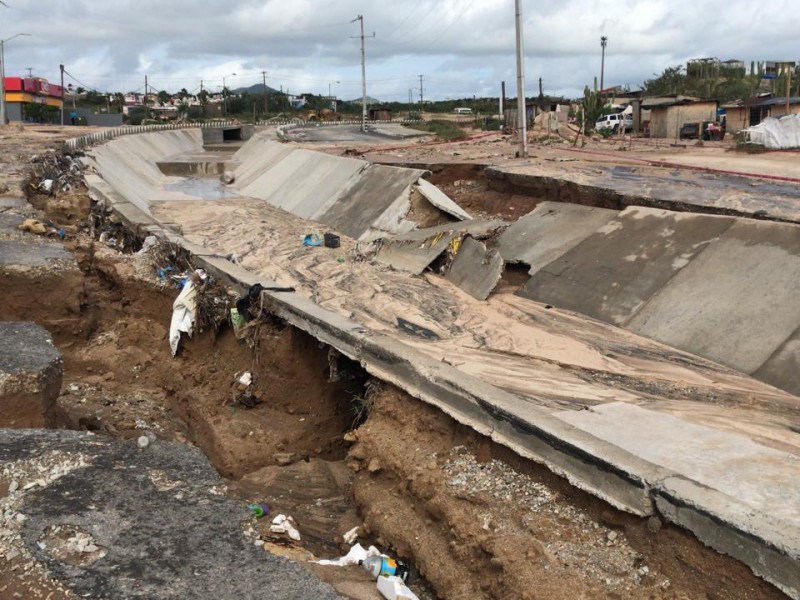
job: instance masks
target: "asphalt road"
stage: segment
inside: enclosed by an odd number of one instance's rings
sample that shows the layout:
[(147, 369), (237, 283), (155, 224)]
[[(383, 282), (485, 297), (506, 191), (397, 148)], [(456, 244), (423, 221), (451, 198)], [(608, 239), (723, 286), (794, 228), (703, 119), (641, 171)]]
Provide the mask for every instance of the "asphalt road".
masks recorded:
[(362, 132), (359, 125), (331, 126), (313, 125), (287, 130), (288, 139), (297, 142), (323, 142), (327, 143), (346, 142), (352, 142), (360, 144), (383, 144), (391, 140), (401, 140), (411, 137), (425, 135), (425, 132), (417, 131), (410, 129), (398, 124), (381, 124), (377, 126), (369, 125), (368, 132)]

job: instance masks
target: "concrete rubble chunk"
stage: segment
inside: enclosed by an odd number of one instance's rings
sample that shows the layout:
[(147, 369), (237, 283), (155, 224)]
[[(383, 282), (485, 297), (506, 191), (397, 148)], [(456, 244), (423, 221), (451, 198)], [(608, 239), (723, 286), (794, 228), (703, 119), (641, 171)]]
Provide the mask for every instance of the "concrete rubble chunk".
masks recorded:
[(376, 256), (376, 260), (400, 270), (416, 274), (420, 274), (444, 252), (453, 241), (467, 235), (480, 239), (505, 226), (505, 222), (497, 220), (470, 220), (417, 230), (401, 235), (385, 238)]
[(445, 277), (469, 294), (479, 300), (485, 300), (500, 280), (504, 269), (504, 261), (498, 252), (494, 250), (487, 250), (486, 245), (467, 235), (463, 240), (456, 256)]
[(56, 417), (56, 402), (62, 382), (63, 362), (62, 356), (54, 346), (50, 334), (39, 325), (30, 322), (9, 321), (0, 323), (0, 405), (0, 427), (55, 427)]
[(506, 263), (521, 263), (529, 265), (531, 274), (558, 258), (614, 218), (619, 212), (613, 210), (573, 204), (546, 201), (538, 204), (534, 210), (513, 223), (501, 235), (498, 240), (498, 249)]

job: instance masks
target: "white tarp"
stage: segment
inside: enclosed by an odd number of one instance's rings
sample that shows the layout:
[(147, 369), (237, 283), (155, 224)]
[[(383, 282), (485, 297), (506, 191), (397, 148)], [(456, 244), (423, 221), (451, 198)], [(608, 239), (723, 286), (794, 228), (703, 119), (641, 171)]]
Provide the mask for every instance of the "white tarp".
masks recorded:
[(174, 302), (170, 330), (169, 340), (173, 357), (177, 352), (180, 340), (181, 332), (186, 332), (191, 338), (196, 313), (197, 301), (197, 291), (191, 279), (186, 282), (181, 292)]
[(749, 141), (753, 143), (759, 144), (771, 149), (777, 149), (800, 148), (800, 115), (795, 114), (777, 118), (768, 117), (760, 124), (745, 130), (748, 136)]

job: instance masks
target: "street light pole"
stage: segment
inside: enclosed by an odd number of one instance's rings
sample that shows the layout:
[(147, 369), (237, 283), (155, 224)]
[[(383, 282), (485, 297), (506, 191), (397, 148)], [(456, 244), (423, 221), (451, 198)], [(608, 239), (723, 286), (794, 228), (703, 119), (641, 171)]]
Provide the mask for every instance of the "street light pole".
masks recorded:
[(236, 76), (236, 73), (232, 73), (222, 77), (223, 83), (222, 93), (223, 99), (223, 112), (226, 117), (228, 113), (226, 94), (225, 95), (226, 87), (225, 81), (226, 77)]
[(604, 88), (604, 57), (608, 39), (607, 36), (601, 36), (601, 70), (600, 87), (600, 91), (601, 95)]
[(333, 111), (336, 112), (337, 108), (337, 106), (336, 101), (332, 98), (331, 87), (332, 84), (338, 84), (341, 82), (339, 81), (335, 81), (333, 82), (329, 82), (328, 85), (329, 90), (328, 99)]
[(4, 43), (21, 36), (31, 36), (27, 33), (19, 33), (4, 40), (0, 40), (0, 125), (5, 125), (7, 122), (5, 91), (5, 79), (4, 56)]

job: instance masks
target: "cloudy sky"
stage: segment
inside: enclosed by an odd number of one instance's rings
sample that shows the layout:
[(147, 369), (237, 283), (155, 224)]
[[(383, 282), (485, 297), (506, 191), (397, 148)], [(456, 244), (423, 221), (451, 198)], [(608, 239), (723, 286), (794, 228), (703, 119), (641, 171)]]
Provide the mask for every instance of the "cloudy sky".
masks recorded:
[[(4, 0), (8, 7), (0, 7), (0, 40), (27, 32), (5, 44), (6, 76), (32, 74), (57, 82), (60, 62), (80, 85), (102, 91), (142, 90), (145, 76), (156, 89), (198, 91), (202, 79), (208, 90), (220, 89), (224, 77), (228, 87), (244, 87), (260, 82), (266, 70), (268, 85), (295, 93), (332, 93), (345, 99), (361, 96), (359, 22), (350, 22), (361, 13), (367, 35), (376, 34), (366, 42), (368, 94), (380, 100), (407, 101), (410, 88), (418, 102), (421, 73), (425, 98), (436, 99), (497, 95), (504, 79), (509, 96), (515, 95), (514, 0), (135, 0)], [(750, 60), (799, 60), (796, 41), (800, 23), (797, 0), (773, 0), (766, 9), (751, 0), (708, 1), (704, 0), (522, 0), (528, 96), (537, 95), (540, 76), (546, 93), (576, 97), (600, 72), (600, 36), (608, 36), (604, 83), (637, 86), (668, 66), (684, 63), (689, 58), (711, 56)]]

